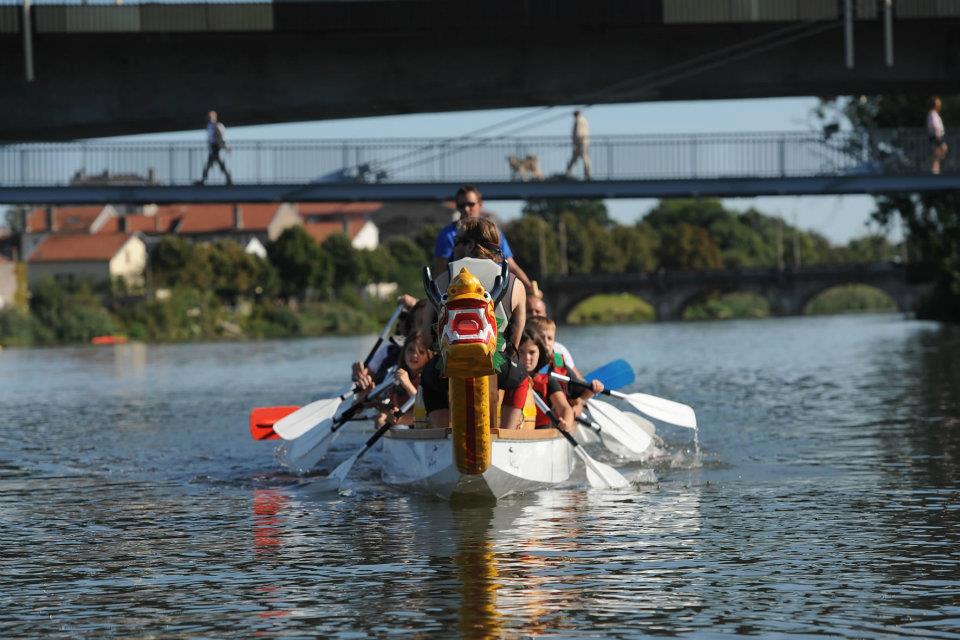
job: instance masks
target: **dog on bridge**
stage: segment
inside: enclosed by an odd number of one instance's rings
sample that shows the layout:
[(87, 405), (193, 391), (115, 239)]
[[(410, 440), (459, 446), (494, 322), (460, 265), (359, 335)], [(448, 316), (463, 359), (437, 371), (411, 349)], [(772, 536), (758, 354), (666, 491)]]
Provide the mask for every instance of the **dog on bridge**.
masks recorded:
[(526, 181), (530, 178), (542, 181), (544, 177), (540, 169), (539, 160), (537, 155), (529, 154), (522, 158), (512, 154), (506, 157), (511, 170), (511, 180), (517, 180)]

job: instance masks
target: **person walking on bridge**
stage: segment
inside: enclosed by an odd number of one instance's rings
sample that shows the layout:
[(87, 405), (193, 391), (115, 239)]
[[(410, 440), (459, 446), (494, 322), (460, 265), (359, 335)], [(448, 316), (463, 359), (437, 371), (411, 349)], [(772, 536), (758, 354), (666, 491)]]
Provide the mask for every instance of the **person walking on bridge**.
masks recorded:
[(219, 166), (225, 177), (228, 185), (232, 184), (232, 179), (230, 173), (221, 157), (221, 150), (226, 149), (229, 154), (231, 148), (225, 138), (225, 128), (223, 124), (218, 121), (218, 115), (216, 111), (211, 110), (208, 114), (208, 121), (206, 129), (206, 135), (208, 147), (208, 157), (201, 179), (196, 183), (202, 185), (205, 183), (210, 169), (215, 163)]
[(572, 134), (573, 154), (567, 166), (565, 174), (566, 178), (572, 178), (572, 170), (578, 159), (583, 160), (584, 175), (586, 180), (591, 180), (591, 163), (589, 155), (589, 128), (586, 118), (579, 109), (573, 112), (574, 118), (574, 123)]
[(931, 172), (934, 174), (940, 174), (940, 163), (945, 157), (948, 151), (948, 147), (944, 139), (945, 133), (945, 128), (940, 113), (942, 106), (941, 98), (935, 96), (931, 100), (930, 104), (931, 108), (927, 116), (926, 126), (931, 145)]

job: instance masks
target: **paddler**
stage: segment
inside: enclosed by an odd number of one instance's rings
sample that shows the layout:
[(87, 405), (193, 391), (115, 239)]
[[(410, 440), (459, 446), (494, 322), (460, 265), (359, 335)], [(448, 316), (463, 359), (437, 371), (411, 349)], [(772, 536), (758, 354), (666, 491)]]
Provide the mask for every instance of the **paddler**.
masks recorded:
[[(516, 360), (516, 350), (524, 328), (526, 315), (526, 288), (512, 272), (508, 277), (505, 294), (497, 308), (499, 330), (504, 336), (503, 360), (497, 375), (497, 387), (505, 392), (500, 411), (500, 428), (517, 428), (521, 426), (526, 393), (518, 389), (526, 379), (525, 371)], [(498, 229), (490, 220), (474, 216), (460, 220), (454, 244), (454, 259), (443, 272), (436, 274), (434, 282), (440, 292), (446, 291), (450, 282), (465, 268), (478, 279), (488, 293), (493, 290), (495, 279), (500, 274), (504, 259), (500, 247), (500, 235)], [(427, 364), (422, 377), (423, 400), (431, 426), (446, 427), (449, 423), (449, 400), (447, 379), (441, 376), (437, 356)]]

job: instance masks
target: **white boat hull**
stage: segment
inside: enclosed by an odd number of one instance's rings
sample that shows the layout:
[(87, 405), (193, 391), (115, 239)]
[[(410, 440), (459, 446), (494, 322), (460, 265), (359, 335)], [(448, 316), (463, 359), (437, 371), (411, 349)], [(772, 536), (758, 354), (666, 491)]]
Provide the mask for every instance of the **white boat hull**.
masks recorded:
[(385, 483), (407, 491), (449, 499), (460, 496), (468, 496), (499, 499), (509, 495), (531, 492), (566, 481), (574, 470), (575, 458), (571, 447), (559, 433), (536, 434), (544, 437), (515, 439), (502, 435), (492, 440), (492, 465), (481, 475), (460, 474), (454, 463), (452, 441), (448, 435), (441, 435), (444, 430), (429, 429), (419, 438), (416, 430), (401, 429), (389, 432), (383, 439), (383, 457), (382, 478)]

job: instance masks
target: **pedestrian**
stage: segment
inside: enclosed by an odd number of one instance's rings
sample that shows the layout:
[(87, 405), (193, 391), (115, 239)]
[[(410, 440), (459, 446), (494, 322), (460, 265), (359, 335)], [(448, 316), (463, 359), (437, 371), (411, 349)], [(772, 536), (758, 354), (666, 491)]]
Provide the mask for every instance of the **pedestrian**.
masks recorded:
[[(453, 260), (454, 245), (458, 232), (458, 222), (453, 222), (440, 230), (435, 242), (433, 267), (436, 275), (446, 271), (448, 263)], [(455, 196), (456, 207), (460, 215), (460, 221), (481, 216), (483, 205), (482, 197), (477, 187), (470, 185), (464, 185), (459, 188)], [(515, 275), (529, 290), (531, 284), (529, 278), (520, 266), (515, 261), (510, 247), (504, 234), (498, 230), (502, 258), (508, 264), (510, 272)]]
[(574, 124), (572, 134), (573, 154), (567, 166), (565, 174), (567, 178), (572, 178), (572, 170), (578, 159), (583, 161), (585, 180), (591, 180), (591, 163), (589, 155), (589, 128), (586, 118), (580, 110), (573, 111), (574, 119)]
[(942, 107), (942, 103), (939, 97), (934, 96), (930, 102), (930, 110), (927, 115), (926, 126), (931, 146), (931, 172), (934, 174), (940, 174), (940, 164), (947, 154), (948, 146), (945, 140), (945, 129), (940, 113)]
[(215, 163), (219, 166), (225, 177), (228, 185), (232, 184), (232, 178), (221, 156), (221, 150), (226, 149), (229, 154), (231, 149), (230, 145), (226, 143), (224, 125), (218, 121), (218, 115), (216, 111), (211, 110), (208, 114), (208, 121), (206, 129), (206, 135), (208, 147), (208, 157), (201, 179), (196, 183), (202, 185), (205, 183), (210, 169)]

